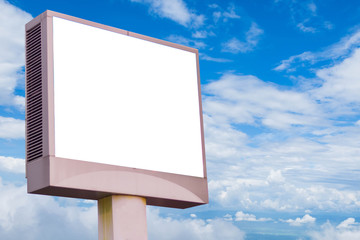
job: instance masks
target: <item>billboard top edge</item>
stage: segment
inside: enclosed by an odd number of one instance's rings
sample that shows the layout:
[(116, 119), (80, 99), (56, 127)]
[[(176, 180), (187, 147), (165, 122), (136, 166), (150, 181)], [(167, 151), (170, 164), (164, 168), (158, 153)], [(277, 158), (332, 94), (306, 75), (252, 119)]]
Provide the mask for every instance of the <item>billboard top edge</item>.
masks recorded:
[(156, 38), (136, 33), (110, 26), (83, 19), (64, 14), (49, 10), (45, 11), (36, 17), (26, 24), (25, 30), (27, 31), (39, 23), (46, 20), (48, 18), (56, 17), (72, 21), (83, 24), (102, 29), (121, 34), (152, 42), (160, 44), (179, 49), (191, 52), (198, 54), (198, 49), (171, 42)]

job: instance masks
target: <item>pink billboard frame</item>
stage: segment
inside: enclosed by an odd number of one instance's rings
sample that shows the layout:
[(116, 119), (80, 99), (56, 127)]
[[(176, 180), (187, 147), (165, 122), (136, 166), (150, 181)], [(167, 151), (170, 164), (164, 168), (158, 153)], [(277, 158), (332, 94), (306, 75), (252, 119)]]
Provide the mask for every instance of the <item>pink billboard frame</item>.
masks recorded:
[[(198, 50), (184, 46), (153, 38), (108, 26), (51, 11), (46, 11), (28, 23), (25, 30), (29, 31), (40, 24), (41, 28), (41, 69), (42, 98), (41, 102), (42, 118), (42, 156), (30, 161), (28, 159), (28, 144), (27, 149), (26, 173), (29, 193), (89, 199), (97, 200), (112, 195), (128, 195), (144, 197), (148, 205), (178, 208), (186, 208), (208, 203), (208, 192), (206, 166), (203, 123), (201, 99), (199, 63)], [(121, 34), (168, 46), (195, 53), (197, 61), (197, 74), (201, 130), (204, 178), (198, 177), (132, 168), (56, 157), (55, 154), (54, 97), (53, 35), (53, 17), (61, 18)], [(27, 122), (26, 127), (27, 134), (26, 139), (27, 144), (29, 127)], [(27, 60), (26, 69), (29, 67)], [(25, 114), (28, 115), (28, 107)]]

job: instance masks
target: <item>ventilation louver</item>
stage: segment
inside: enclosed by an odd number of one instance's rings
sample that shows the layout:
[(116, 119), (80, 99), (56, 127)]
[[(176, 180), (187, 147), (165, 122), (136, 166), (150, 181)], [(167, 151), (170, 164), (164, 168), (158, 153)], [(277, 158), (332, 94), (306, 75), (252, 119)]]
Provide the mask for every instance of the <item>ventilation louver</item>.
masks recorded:
[(41, 25), (39, 24), (26, 32), (26, 102), (27, 106), (26, 132), (27, 137), (26, 150), (27, 161), (31, 161), (43, 156), (43, 145), (42, 100), (42, 75), (41, 52)]

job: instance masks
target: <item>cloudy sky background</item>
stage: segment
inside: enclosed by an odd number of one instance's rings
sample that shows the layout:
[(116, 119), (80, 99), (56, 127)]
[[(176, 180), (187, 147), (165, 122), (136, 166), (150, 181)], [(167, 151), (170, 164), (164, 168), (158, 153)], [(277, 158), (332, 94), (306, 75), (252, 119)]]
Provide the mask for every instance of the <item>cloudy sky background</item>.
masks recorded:
[(313, 0), (199, 1), (171, 0), (108, 0), (104, 1), (64, 0), (45, 1), (41, 0), (0, 0), (0, 239), (97, 239), (97, 202), (77, 199), (57, 198), (27, 194), (24, 170), (24, 24), (47, 9), (193, 47), (199, 49), (202, 86), (210, 201), (209, 205), (183, 210), (148, 207), (148, 230), (150, 239), (227, 239), (231, 240), (254, 239), (319, 240), (360, 239), (360, 1)]

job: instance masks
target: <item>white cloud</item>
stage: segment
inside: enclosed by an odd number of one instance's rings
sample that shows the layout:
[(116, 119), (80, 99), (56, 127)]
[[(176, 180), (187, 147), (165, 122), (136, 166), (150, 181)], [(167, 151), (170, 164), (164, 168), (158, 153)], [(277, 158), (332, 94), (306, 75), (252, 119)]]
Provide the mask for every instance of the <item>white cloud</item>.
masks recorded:
[(211, 36), (215, 36), (215, 33), (211, 31), (201, 30), (197, 30), (199, 31), (194, 31), (196, 32), (192, 33), (192, 37), (195, 38), (199, 38), (203, 39), (208, 37)]
[(316, 219), (316, 218), (313, 217), (308, 214), (305, 215), (301, 218), (297, 218), (294, 220), (295, 219), (281, 220), (284, 222), (288, 223), (293, 226), (300, 226), (304, 224), (308, 224), (315, 223)]
[(359, 223), (356, 222), (354, 218), (349, 218), (345, 220), (339, 224), (336, 228), (341, 229), (347, 229), (357, 227), (359, 226)]
[[(247, 135), (231, 127), (230, 125), (222, 123), (215, 119), (207, 115), (204, 115), (204, 124), (206, 143), (206, 155), (209, 160), (214, 159), (221, 159), (224, 163), (225, 159), (231, 159), (235, 156), (240, 156), (239, 148), (244, 145), (247, 140)], [(211, 172), (211, 169), (207, 170)]]
[(281, 61), (281, 64), (274, 68), (274, 70), (279, 71), (287, 70), (289, 71), (293, 71), (292, 64), (295, 62), (300, 61), (298, 62), (307, 61), (314, 61), (315, 57), (315, 56), (313, 53), (309, 52), (305, 52), (303, 53), (295, 56), (291, 56), (289, 59)]
[(327, 21), (325, 21), (324, 24), (324, 28), (330, 30), (331, 30), (335, 27), (334, 26), (331, 22)]
[[(80, 239), (97, 239), (97, 207), (94, 201), (88, 202), (90, 205), (85, 207), (77, 205), (80, 201), (65, 198), (61, 198), (56, 201), (53, 197), (38, 195), (27, 194), (26, 185), (18, 186), (4, 182), (0, 179), (0, 239), (15, 240), (20, 239), (26, 236), (26, 239), (32, 240), (39, 239), (52, 239), (56, 240), (65, 239), (71, 240)], [(191, 218), (179, 220), (167, 217), (161, 217), (157, 208), (148, 208), (147, 215), (148, 231), (149, 239), (163, 240), (167, 239), (218, 240), (216, 239), (240, 240), (244, 239), (245, 234), (230, 222), (219, 219), (211, 219), (211, 221), (205, 221), (197, 218), (195, 214), (191, 214)]]
[(257, 222), (272, 221), (272, 219), (270, 218), (256, 218), (256, 216), (252, 214), (244, 213), (242, 211), (238, 211), (237, 213), (236, 211), (235, 217), (235, 221), (246, 221)]
[(235, 221), (256, 221), (256, 216), (252, 214), (248, 214), (244, 213), (241, 211), (237, 212), (236, 211), (235, 218), (236, 216)]
[(327, 124), (323, 120), (321, 111), (315, 102), (305, 93), (289, 90), (282, 90), (274, 84), (264, 82), (253, 76), (244, 76), (232, 74), (225, 74), (217, 81), (211, 82), (203, 87), (204, 93), (211, 95), (205, 97), (203, 104), (205, 113), (214, 118), (222, 119), (223, 121), (235, 123), (257, 124), (261, 123), (270, 128), (285, 129), (293, 125), (322, 125)]
[(227, 21), (229, 19), (238, 19), (242, 18), (236, 13), (236, 9), (235, 5), (231, 4), (227, 9), (227, 10), (222, 13), (223, 16), (225, 20), (223, 21)]
[(184, 26), (193, 27), (198, 27), (203, 25), (205, 19), (204, 15), (198, 15), (188, 8), (183, 0), (131, 0), (132, 2), (136, 2), (150, 5), (150, 10), (161, 17), (170, 19)]
[(305, 62), (306, 66), (314, 64), (321, 61), (325, 61), (330, 59), (333, 61), (338, 61), (348, 57), (356, 48), (360, 46), (360, 30), (358, 30), (349, 35), (344, 37), (338, 42), (334, 44), (329, 46), (325, 49), (321, 51), (315, 52), (311, 52), (307, 51), (298, 55), (292, 56), (288, 59), (281, 61), (281, 64), (274, 68), (274, 70), (281, 71), (285, 70), (289, 71), (293, 71), (298, 67), (303, 66)]
[(222, 15), (223, 14), (219, 11), (214, 11), (212, 15), (213, 15), (213, 20), (215, 23), (216, 24), (220, 19)]
[[(260, 211), (267, 210), (296, 212), (314, 209), (321, 211), (356, 211), (360, 205), (360, 191), (354, 190), (347, 190), (337, 189), (331, 184), (327, 187), (322, 185), (324, 181), (323, 179), (318, 180), (316, 174), (324, 178), (325, 177), (322, 169), (316, 170), (306, 169), (301, 169), (302, 163), (296, 163), (284, 159), (279, 161), (275, 155), (273, 158), (266, 158), (265, 154), (259, 159), (255, 154), (249, 159), (240, 160), (239, 167), (232, 166), (226, 168), (220, 164), (216, 165), (218, 170), (223, 174), (215, 175), (219, 180), (209, 180), (210, 197), (214, 201), (225, 207), (230, 205), (235, 207), (252, 211)], [(284, 167), (295, 168), (290, 170), (283, 170), (290, 172), (280, 181), (269, 181), (276, 171), (270, 170), (270, 174), (266, 175), (266, 171), (270, 166), (283, 165)], [(357, 179), (354, 182), (356, 188)], [(294, 225), (298, 222), (294, 220)], [(246, 151), (242, 154), (247, 155)]]
[(254, 49), (257, 45), (260, 39), (260, 37), (263, 33), (263, 30), (260, 28), (258, 26), (255, 22), (253, 22), (250, 28), (246, 33), (245, 41), (241, 41), (236, 38), (235, 37), (231, 39), (223, 44), (223, 49), (221, 49), (225, 52), (230, 52), (235, 54), (240, 52), (243, 53), (249, 52), (254, 50)]
[[(331, 66), (316, 70), (313, 70), (316, 76), (315, 78), (310, 81), (314, 84), (311, 86), (304, 86), (310, 98), (318, 102), (318, 105), (328, 114), (328, 118), (335, 118), (339, 116), (350, 116), (358, 113), (360, 100), (360, 96), (358, 93), (360, 90), (360, 71), (358, 67), (360, 63), (360, 48), (353, 49), (353, 45), (346, 44), (351, 40), (349, 40), (342, 43), (344, 45), (348, 45), (352, 50), (351, 54), (349, 55), (343, 51), (348, 48), (332, 47), (327, 50), (335, 55), (339, 60)], [(296, 57), (291, 57), (288, 62), (284, 62), (276, 68), (279, 70), (284, 69), (289, 70), (294, 62)], [(302, 61), (310, 62), (316, 59), (315, 54), (309, 52), (305, 52), (301, 56)], [(345, 54), (345, 56), (339, 56), (340, 53)], [(360, 44), (360, 37), (359, 39), (359, 46)]]
[(148, 216), (148, 231), (149, 239), (163, 240), (167, 239), (178, 240), (188, 239), (197, 240), (216, 240), (220, 239), (235, 240), (240, 240), (245, 239), (245, 234), (235, 226), (231, 222), (220, 219), (213, 219), (207, 222), (203, 220), (199, 219), (187, 219), (179, 220), (171, 218), (166, 218), (160, 217), (158, 209), (148, 208), (147, 214)]
[(214, 3), (213, 4), (209, 4), (208, 7), (211, 8), (219, 8), (219, 5), (218, 5)]
[(15, 173), (25, 173), (25, 161), (24, 159), (9, 157), (0, 156), (0, 171), (3, 171)]
[(264, 32), (255, 22), (252, 22), (251, 26), (249, 30), (246, 34), (246, 40), (248, 44), (254, 47), (256, 46), (258, 42), (260, 37)]
[(332, 24), (328, 21), (324, 21), (322, 17), (317, 14), (318, 6), (312, 0), (294, 1), (278, 0), (274, 2), (277, 4), (281, 4), (289, 10), (290, 16), (291, 21), (297, 29), (303, 32), (310, 33), (314, 33), (324, 29), (328, 30)]
[(308, 8), (313, 14), (314, 15), (316, 15), (317, 7), (315, 3), (313, 2), (311, 2), (307, 4)]
[(271, 170), (270, 175), (267, 177), (267, 181), (270, 182), (278, 183), (286, 181), (285, 180), (285, 179), (282, 175), (281, 170), (276, 170), (278, 171)]
[(203, 53), (199, 53), (200, 58), (203, 60), (215, 62), (222, 63), (228, 62), (232, 62), (232, 60), (223, 58), (215, 58), (207, 55)]
[(197, 31), (192, 34), (192, 37), (195, 38), (206, 38), (208, 36), (208, 32), (203, 30), (204, 31)]
[(312, 92), (317, 98), (325, 102), (331, 102), (334, 104), (338, 103), (342, 108), (345, 103), (360, 103), (360, 70), (359, 66), (360, 62), (360, 47), (354, 51), (352, 55), (333, 67), (322, 69), (316, 72), (317, 77), (322, 80), (322, 84), (320, 88), (315, 88)]
[[(264, 82), (253, 76), (245, 76), (228, 73), (221, 76), (219, 80), (208, 83), (202, 87), (205, 96), (203, 101), (207, 152), (210, 180), (209, 185), (212, 199), (223, 206), (230, 205), (249, 210), (270, 209), (278, 211), (304, 211), (308, 209), (343, 211), (357, 210), (360, 205), (360, 192), (356, 186), (360, 178), (354, 169), (358, 169), (358, 161), (360, 161), (360, 143), (358, 139), (360, 130), (356, 124), (358, 117), (347, 126), (339, 126), (336, 117), (351, 116), (359, 113), (358, 108), (351, 102), (337, 99), (338, 109), (324, 101), (319, 101), (321, 86), (310, 91), (306, 92), (300, 88), (296, 89), (286, 89), (271, 83)], [(347, 60), (355, 66), (358, 61), (351, 57)], [(346, 97), (355, 100), (358, 96), (348, 93)], [(337, 69), (352, 69), (341, 66)], [(327, 101), (331, 95), (326, 93)], [(357, 85), (353, 82), (355, 90)]]
[(227, 214), (225, 215), (224, 215), (223, 219), (226, 221), (233, 221), (233, 218), (231, 214)]
[(314, 33), (316, 32), (316, 28), (313, 27), (305, 26), (305, 22), (300, 22), (302, 23), (298, 23), (297, 26), (301, 31), (306, 32)]
[(226, 10), (223, 10), (219, 5), (215, 4), (212, 4), (208, 6), (211, 8), (216, 10), (212, 13), (213, 17), (213, 20), (215, 24), (218, 23), (222, 18), (222, 22), (226, 22), (225, 23), (232, 19), (239, 19), (242, 17), (237, 13), (237, 9), (235, 5), (230, 3)]
[(24, 138), (25, 134), (25, 122), (26, 121), (17, 119), (6, 117), (4, 117), (0, 116), (0, 138), (11, 139), (20, 139)]
[(79, 207), (72, 204), (73, 201), (64, 200), (61, 205), (51, 197), (27, 194), (26, 186), (17, 186), (7, 183), (0, 182), (0, 239), (14, 240), (24, 238), (31, 240), (40, 239), (70, 239), (97, 239), (97, 208), (95, 204), (89, 207)]
[(177, 43), (183, 45), (184, 45), (198, 49), (201, 49), (206, 47), (206, 44), (202, 41), (200, 41), (189, 39), (179, 35), (171, 35), (166, 39), (172, 42)]
[(10, 105), (22, 108), (24, 107), (24, 98), (14, 94), (14, 90), (17, 85), (17, 82), (22, 76), (18, 73), (25, 64), (24, 55), (25, 36), (24, 33), (25, 24), (32, 19), (31, 15), (10, 4), (6, 1), (0, 0), (0, 77), (0, 105)]
[(251, 46), (246, 44), (246, 42), (243, 42), (234, 37), (225, 43), (224, 43), (223, 47), (223, 51), (226, 52), (230, 52), (235, 54), (241, 52), (243, 53), (252, 50), (252, 48)]
[(360, 228), (349, 229), (343, 228), (336, 228), (331, 224), (328, 222), (323, 225), (322, 226), (320, 231), (312, 231), (307, 235), (309, 236), (311, 240), (356, 240), (360, 239)]

